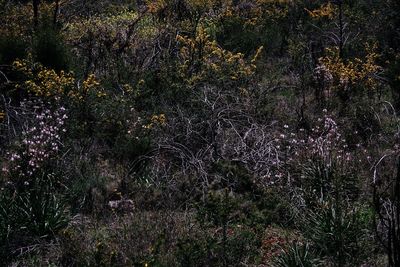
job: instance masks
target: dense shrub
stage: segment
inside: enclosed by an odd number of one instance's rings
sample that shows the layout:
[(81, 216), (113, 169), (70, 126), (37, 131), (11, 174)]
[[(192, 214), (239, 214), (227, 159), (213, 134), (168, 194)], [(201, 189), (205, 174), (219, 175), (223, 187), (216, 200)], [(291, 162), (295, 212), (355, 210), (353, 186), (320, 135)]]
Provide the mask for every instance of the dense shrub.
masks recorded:
[(10, 65), (17, 59), (23, 59), (26, 57), (27, 53), (28, 46), (27, 42), (23, 39), (17, 36), (11, 36), (7, 35), (5, 36), (1, 36), (0, 41), (0, 64), (5, 64)]
[(53, 69), (57, 71), (65, 70), (69, 70), (69, 62), (71, 58), (68, 51), (67, 47), (57, 29), (56, 29), (51, 25), (43, 24), (45, 25), (41, 26), (35, 34), (35, 37), (33, 49), (33, 54), (37, 62), (39, 62), (45, 66), (45, 67)]
[(275, 260), (274, 266), (279, 267), (295, 267), (299, 266), (306, 267), (311, 267), (320, 266), (321, 264), (320, 260), (314, 255), (312, 250), (310, 244), (306, 243), (307, 244), (292, 243), (287, 250), (283, 251), (283, 253), (278, 256)]

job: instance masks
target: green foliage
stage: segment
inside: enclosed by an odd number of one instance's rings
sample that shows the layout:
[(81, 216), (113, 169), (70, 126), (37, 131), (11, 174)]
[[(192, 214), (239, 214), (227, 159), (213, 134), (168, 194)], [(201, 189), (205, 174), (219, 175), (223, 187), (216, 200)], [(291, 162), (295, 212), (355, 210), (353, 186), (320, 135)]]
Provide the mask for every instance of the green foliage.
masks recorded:
[(188, 238), (189, 239), (183, 239), (179, 241), (178, 245), (178, 249), (176, 253), (176, 256), (180, 266), (201, 266), (207, 263), (207, 257), (211, 249), (210, 246), (212, 245), (210, 241), (205, 240)]
[(302, 172), (302, 186), (306, 199), (309, 203), (313, 203), (326, 200), (335, 197), (357, 199), (359, 193), (358, 184), (359, 180), (355, 173), (349, 172), (345, 170), (346, 167), (337, 164), (334, 159), (330, 166), (321, 159), (316, 158), (308, 161), (303, 165)]
[(13, 247), (18, 247), (30, 245), (34, 245), (37, 239), (51, 239), (67, 226), (69, 221), (69, 217), (65, 203), (57, 193), (53, 175), (43, 175), (34, 180), (32, 184), (25, 184), (25, 188), (21, 188), (16, 190), (9, 184), (7, 188), (2, 188), (0, 195), (0, 238), (1, 255), (5, 262), (10, 259), (11, 254), (10, 251)]
[(151, 147), (151, 138), (147, 137), (136, 138), (132, 136), (119, 136), (115, 142), (113, 151), (118, 158), (130, 160), (134, 160), (141, 156), (145, 155), (150, 151)]
[(60, 261), (62, 265), (71, 266), (118, 266), (119, 258), (118, 252), (113, 241), (111, 240), (108, 232), (103, 229), (98, 229), (86, 232), (83, 235), (74, 228), (70, 227), (65, 229), (60, 237), (60, 241), (62, 245), (63, 251), (62, 249), (63, 254)]
[(249, 220), (251, 220), (254, 225), (269, 225), (274, 224), (283, 225), (289, 228), (293, 223), (293, 217), (291, 209), (291, 205), (289, 201), (281, 189), (276, 187), (272, 187), (267, 189), (260, 195), (254, 200), (255, 204), (255, 209), (252, 210), (248, 216)]
[(69, 62), (70, 58), (68, 50), (62, 38), (57, 29), (55, 29), (53, 25), (44, 24), (39, 28), (35, 34), (34, 46), (33, 47), (33, 54), (36, 60), (45, 66), (45, 67), (53, 69), (57, 71), (65, 70), (69, 70)]
[(0, 64), (4, 64), (11, 65), (15, 59), (23, 59), (26, 57), (27, 53), (28, 45), (24, 39), (18, 36), (15, 36), (5, 35), (0, 37)]
[[(266, 44), (261, 40), (260, 34), (255, 28), (245, 24), (245, 20), (236, 16), (232, 16), (225, 19), (221, 21), (221, 25), (217, 29), (216, 36), (217, 41), (225, 48), (231, 51), (240, 52), (248, 55), (259, 47)], [(268, 40), (271, 38), (266, 38), (263, 40)]]
[(237, 210), (238, 204), (237, 200), (234, 198), (233, 193), (229, 193), (228, 189), (226, 187), (224, 190), (218, 191), (213, 191), (209, 192), (204, 202), (199, 207), (198, 213), (200, 222), (206, 223), (209, 222), (217, 226), (226, 226), (233, 217), (233, 213)]
[[(26, 185), (26, 188), (17, 191), (11, 194), (3, 192), (1, 207), (2, 215), (8, 217), (10, 227), (6, 227), (9, 231), (13, 231), (13, 234), (27, 231), (30, 235), (42, 236), (53, 235), (66, 226), (68, 222), (68, 217), (64, 204), (56, 194), (53, 178), (49, 175), (43, 175), (43, 176), (35, 180), (32, 185)], [(3, 217), (2, 221), (5, 223), (7, 222)]]
[(257, 261), (259, 254), (257, 249), (259, 246), (259, 238), (256, 233), (247, 228), (242, 226), (230, 228), (229, 231), (229, 235), (225, 241), (218, 234), (213, 236), (208, 233), (202, 236), (192, 236), (178, 240), (177, 249), (175, 253), (178, 266), (203, 266), (207, 265), (218, 266), (235, 266), (244, 262), (252, 262)]
[[(224, 190), (209, 192), (203, 203), (198, 206), (197, 218), (201, 225), (207, 229), (220, 229), (214, 238), (207, 238), (201, 242), (189, 245), (185, 241), (181, 246), (180, 256), (182, 266), (187, 266), (184, 264), (195, 264), (195, 266), (200, 266), (209, 262), (216, 266), (227, 266), (234, 265), (243, 260), (250, 258), (255, 259), (258, 254), (255, 249), (258, 245), (257, 231), (253, 230), (240, 222), (239, 199), (237, 198), (225, 188)], [(193, 250), (199, 250), (196, 252)]]
[(101, 209), (104, 204), (104, 198), (96, 198), (105, 193), (105, 178), (99, 175), (96, 171), (89, 167), (89, 171), (83, 169), (82, 173), (77, 173), (76, 176), (71, 179), (67, 197), (73, 211), (77, 212), (92, 211)]
[[(261, 228), (274, 223), (288, 226), (292, 223), (290, 207), (288, 201), (282, 193), (280, 188), (271, 186), (262, 190), (255, 182), (254, 178), (247, 169), (238, 163), (226, 161), (219, 161), (213, 165), (213, 171), (225, 178), (220, 181), (213, 183), (212, 186), (213, 190), (217, 190), (221, 188), (226, 188), (219, 191), (211, 191), (210, 198), (206, 198), (206, 200), (204, 208), (214, 210), (226, 201), (221, 198), (221, 192), (227, 188), (232, 191), (228, 196), (233, 205), (234, 215), (236, 220), (246, 224)], [(220, 198), (216, 199), (216, 194), (219, 194)]]
[(314, 254), (309, 243), (303, 244), (294, 242), (289, 245), (289, 247), (280, 254), (275, 260), (273, 266), (278, 267), (314, 267), (322, 265), (320, 261)]
[(326, 203), (317, 210), (307, 212), (305, 216), (304, 232), (306, 237), (310, 239), (321, 254), (321, 256), (326, 256), (335, 263), (335, 266), (344, 266), (352, 262), (355, 263), (361, 259), (362, 251), (364, 249), (361, 244), (364, 237), (364, 229), (369, 226), (364, 224), (366, 217), (362, 214), (360, 209), (347, 207), (344, 203), (339, 203), (334, 200), (332, 202)]
[(42, 185), (36, 188), (25, 196), (21, 196), (16, 201), (17, 209), (22, 215), (24, 220), (26, 220), (26, 229), (30, 232), (39, 236), (50, 235), (56, 233), (67, 225), (68, 221), (64, 204), (54, 195), (54, 192), (50, 191), (51, 187), (46, 188)]

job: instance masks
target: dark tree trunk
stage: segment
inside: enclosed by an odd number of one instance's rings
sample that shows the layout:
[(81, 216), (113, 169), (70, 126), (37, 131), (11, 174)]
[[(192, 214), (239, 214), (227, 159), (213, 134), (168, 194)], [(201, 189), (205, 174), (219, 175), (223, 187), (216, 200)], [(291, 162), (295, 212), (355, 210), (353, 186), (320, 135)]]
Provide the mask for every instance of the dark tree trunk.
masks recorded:
[(38, 24), (39, 8), (39, 6), (40, 0), (33, 0), (33, 10), (34, 14), (33, 15), (34, 27), (37, 28)]

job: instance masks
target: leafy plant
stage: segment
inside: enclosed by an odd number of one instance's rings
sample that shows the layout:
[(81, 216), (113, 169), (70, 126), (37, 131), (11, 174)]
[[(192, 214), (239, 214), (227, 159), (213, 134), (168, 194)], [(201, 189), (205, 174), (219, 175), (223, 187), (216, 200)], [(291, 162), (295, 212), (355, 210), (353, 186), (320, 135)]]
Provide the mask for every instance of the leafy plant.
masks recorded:
[(28, 232), (39, 236), (48, 235), (52, 235), (68, 225), (68, 217), (66, 212), (66, 208), (61, 200), (56, 196), (51, 175), (43, 175), (43, 177), (37, 180), (30, 190), (21, 193), (16, 197), (15, 204), (15, 210), (19, 215), (23, 224), (20, 228), (26, 228)]
[(321, 266), (320, 260), (316, 257), (314, 252), (313, 252), (309, 243), (303, 244), (298, 243), (294, 242), (289, 245), (289, 247), (281, 252), (276, 258), (274, 262), (274, 267), (312, 267)]
[(59, 71), (64, 70), (68, 70), (69, 66), (69, 58), (68, 51), (64, 42), (62, 38), (58, 32), (53, 26), (44, 24), (39, 30), (36, 34), (35, 42), (33, 51), (37, 61), (41, 63), (46, 67)]
[(209, 253), (216, 254), (217, 259), (213, 259), (216, 266), (228, 266), (235, 265), (242, 260), (250, 258), (254, 259), (257, 255), (256, 248), (259, 244), (256, 231), (244, 225), (240, 224), (239, 217), (239, 198), (236, 198), (233, 193), (229, 193), (227, 188), (219, 191), (210, 191), (203, 204), (198, 207), (198, 219), (201, 225), (207, 229), (213, 229), (217, 228), (218, 234), (213, 238), (207, 240), (207, 246), (210, 251)]
[(3, 64), (10, 64), (15, 60), (18, 58), (21, 59), (25, 58), (27, 51), (26, 51), (28, 46), (26, 42), (21, 38), (17, 36), (11, 36), (7, 35), (5, 36), (1, 36), (0, 39), (0, 63)]
[(306, 237), (311, 240), (322, 256), (326, 256), (334, 262), (335, 266), (344, 266), (350, 262), (358, 262), (362, 249), (360, 245), (364, 234), (361, 221), (360, 210), (355, 208), (351, 208), (342, 202), (342, 204), (333, 200), (329, 202), (322, 203), (320, 207), (314, 211), (310, 211), (305, 214), (305, 224), (302, 226)]

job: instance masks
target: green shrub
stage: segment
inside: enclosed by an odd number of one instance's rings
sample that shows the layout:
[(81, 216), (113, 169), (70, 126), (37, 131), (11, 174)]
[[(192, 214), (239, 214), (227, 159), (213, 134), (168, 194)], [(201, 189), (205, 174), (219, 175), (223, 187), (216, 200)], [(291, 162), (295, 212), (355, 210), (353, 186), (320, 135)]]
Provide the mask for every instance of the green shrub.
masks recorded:
[(15, 36), (11, 36), (5, 35), (7, 36), (0, 36), (0, 64), (6, 64), (11, 65), (14, 60), (18, 59), (22, 59), (26, 57), (28, 45), (27, 44), (21, 37)]
[(57, 194), (53, 179), (50, 175), (44, 175), (38, 178), (31, 184), (26, 184), (24, 189), (20, 188), (17, 190), (10, 184), (1, 190), (0, 195), (0, 255), (5, 262), (12, 259), (15, 255), (10, 252), (15, 248), (24, 247), (37, 244), (41, 239), (45, 240), (53, 238), (59, 231), (67, 226), (69, 219), (64, 203)]
[(35, 57), (35, 59), (46, 67), (53, 69), (57, 71), (64, 70), (68, 70), (69, 66), (69, 54), (65, 44), (62, 38), (56, 29), (49, 25), (44, 24), (36, 33), (33, 48), (33, 54)]
[(229, 187), (233, 194), (233, 199), (236, 199), (235, 218), (242, 223), (262, 227), (272, 224), (289, 225), (291, 221), (290, 209), (288, 201), (282, 193), (282, 189), (278, 187), (272, 186), (266, 188), (262, 188), (254, 182), (254, 177), (245, 167), (238, 163), (229, 161), (222, 160), (213, 164), (213, 169), (212, 171), (225, 178), (211, 186), (215, 189)]
[[(210, 230), (215, 228), (219, 229), (217, 234), (211, 236), (207, 236), (205, 244), (206, 248), (201, 248), (202, 254), (206, 251), (213, 256), (207, 255), (207, 261), (211, 261), (213, 266), (234, 266), (242, 262), (255, 259), (258, 255), (258, 250), (260, 238), (256, 229), (249, 228), (246, 224), (240, 224), (246, 222), (242, 213), (241, 207), (239, 205), (243, 199), (234, 195), (233, 192), (229, 193), (227, 188), (219, 191), (210, 191), (204, 200), (204, 202), (198, 206), (198, 220), (203, 227)], [(192, 251), (194, 248), (189, 247)], [(200, 244), (196, 244), (198, 247)]]
[(175, 256), (179, 266), (237, 266), (243, 263), (253, 263), (258, 261), (259, 253), (260, 239), (255, 232), (248, 228), (241, 226), (229, 228), (229, 233), (225, 241), (221, 235), (211, 233), (212, 230), (203, 232), (205, 235), (197, 236), (190, 236), (179, 240), (177, 246)]
[(287, 249), (282, 251), (282, 253), (277, 256), (274, 262), (274, 267), (312, 267), (321, 266), (320, 260), (315, 256), (312, 250), (310, 245), (308, 243), (304, 244), (300, 244), (294, 241)]
[(113, 147), (113, 152), (117, 158), (121, 159), (134, 160), (141, 156), (142, 156), (149, 152), (151, 148), (151, 138), (144, 136), (139, 138), (135, 138), (134, 136), (119, 135), (117, 138)]
[(253, 224), (266, 226), (267, 225), (275, 224), (289, 227), (293, 225), (293, 221), (291, 207), (289, 200), (280, 188), (276, 187), (270, 187), (263, 191), (261, 195), (255, 196), (254, 203), (255, 207), (251, 213), (247, 217), (251, 220)]
[(0, 196), (0, 245), (4, 245), (4, 244), (7, 240), (9, 236), (13, 226), (12, 217), (13, 213), (12, 209), (13, 207), (12, 203), (13, 204), (11, 196), (9, 190), (3, 188), (1, 193)]
[(359, 178), (357, 174), (350, 164), (351, 163), (339, 163), (333, 157), (330, 164), (324, 159), (314, 157), (313, 159), (309, 160), (303, 164), (301, 172), (301, 185), (307, 204), (311, 206), (321, 201), (326, 201), (332, 197), (346, 199), (356, 200), (360, 194), (359, 183)]
[(211, 247), (213, 246), (213, 242), (210, 240), (187, 238), (180, 240), (177, 245), (177, 249), (175, 257), (176, 257), (178, 262), (180, 266), (203, 266), (207, 263), (209, 255), (209, 251), (211, 251)]
[(71, 159), (72, 161), (73, 168), (65, 174), (69, 177), (67, 185), (66, 197), (71, 207), (72, 212), (96, 212), (101, 211), (104, 207), (107, 195), (107, 188), (109, 181), (105, 176), (100, 173), (99, 169), (94, 160), (82, 159)]
[(32, 182), (34, 183), (32, 185), (28, 185), (26, 190), (15, 192), (12, 204), (14, 206), (13, 213), (14, 226), (20, 229), (13, 229), (17, 231), (22, 230), (34, 235), (41, 236), (50, 236), (56, 233), (68, 224), (68, 217), (66, 212), (66, 208), (61, 200), (57, 196), (52, 175), (43, 175)]
[(344, 203), (339, 203), (334, 200), (331, 202), (325, 203), (320, 206), (320, 208), (306, 213), (305, 223), (303, 226), (305, 237), (312, 241), (315, 246), (322, 256), (326, 256), (330, 260), (337, 266), (348, 266), (345, 264), (356, 263), (362, 258), (362, 248), (361, 246), (364, 235), (365, 214), (356, 208), (352, 208)]
[(252, 27), (245, 25), (245, 21), (239, 17), (231, 17), (223, 20), (217, 29), (216, 35), (218, 43), (219, 43), (226, 49), (231, 51), (240, 52), (248, 55), (250, 53), (256, 50), (259, 46), (263, 45), (260, 39), (260, 34)]

